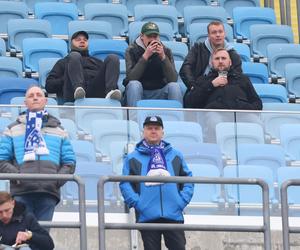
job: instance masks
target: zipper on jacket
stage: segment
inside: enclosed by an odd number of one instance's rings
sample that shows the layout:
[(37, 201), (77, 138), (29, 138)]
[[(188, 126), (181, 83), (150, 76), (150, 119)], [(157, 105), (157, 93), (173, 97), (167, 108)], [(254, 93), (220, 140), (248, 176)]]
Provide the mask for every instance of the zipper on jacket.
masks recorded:
[(161, 216), (165, 215), (164, 214), (163, 207), (163, 200), (162, 189), (162, 185), (160, 185), (160, 200), (161, 212)]

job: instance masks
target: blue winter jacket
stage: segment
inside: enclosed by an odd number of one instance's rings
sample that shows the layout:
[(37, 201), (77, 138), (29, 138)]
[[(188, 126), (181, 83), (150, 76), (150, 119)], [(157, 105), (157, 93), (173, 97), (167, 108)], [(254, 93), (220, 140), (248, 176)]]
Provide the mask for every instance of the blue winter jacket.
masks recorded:
[[(166, 183), (166, 184), (151, 186), (147, 186), (143, 183), (138, 183), (120, 182), (120, 188), (126, 204), (130, 207), (135, 207), (138, 222), (147, 222), (162, 218), (182, 222), (184, 220), (182, 212), (191, 199), (192, 198), (194, 185), (190, 183), (186, 184)], [(125, 160), (123, 168), (123, 175), (137, 175), (146, 176), (148, 165), (150, 158), (150, 150), (144, 146), (142, 142), (139, 142), (136, 146), (135, 151), (128, 155)], [(171, 176), (192, 176), (192, 172), (188, 168), (181, 153), (172, 148), (170, 144), (165, 142), (166, 145), (164, 149), (165, 159), (166, 157), (167, 169)]]

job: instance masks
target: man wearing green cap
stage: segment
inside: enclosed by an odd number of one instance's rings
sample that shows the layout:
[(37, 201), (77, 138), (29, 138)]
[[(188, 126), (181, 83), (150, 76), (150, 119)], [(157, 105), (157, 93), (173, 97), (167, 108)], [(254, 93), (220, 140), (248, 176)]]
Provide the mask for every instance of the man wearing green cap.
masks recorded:
[(127, 49), (125, 57), (126, 63), (126, 77), (123, 82), (124, 86), (126, 86), (126, 102), (127, 106), (136, 106), (137, 101), (144, 99), (169, 99), (176, 100), (182, 103), (182, 94), (179, 86), (177, 82), (177, 75), (171, 50), (165, 47), (160, 41), (159, 30), (158, 26), (152, 22), (147, 22), (142, 27), (140, 36)]

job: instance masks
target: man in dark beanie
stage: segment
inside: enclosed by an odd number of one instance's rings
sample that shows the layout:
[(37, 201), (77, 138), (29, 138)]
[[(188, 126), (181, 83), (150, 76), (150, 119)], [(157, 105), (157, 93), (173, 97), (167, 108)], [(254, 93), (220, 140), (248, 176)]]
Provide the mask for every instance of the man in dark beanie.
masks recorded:
[(68, 56), (58, 61), (50, 72), (46, 80), (46, 85), (45, 87), (48, 93), (56, 93), (58, 98), (62, 98), (62, 102), (72, 102), (77, 99), (80, 99), (85, 97), (108, 98), (120, 100), (121, 98), (121, 92), (117, 88), (117, 83), (119, 75), (119, 59), (117, 55), (108, 55), (104, 61), (94, 57), (89, 56), (88, 45), (88, 41), (89, 37), (87, 32), (83, 31), (76, 31), (71, 38), (71, 51)]

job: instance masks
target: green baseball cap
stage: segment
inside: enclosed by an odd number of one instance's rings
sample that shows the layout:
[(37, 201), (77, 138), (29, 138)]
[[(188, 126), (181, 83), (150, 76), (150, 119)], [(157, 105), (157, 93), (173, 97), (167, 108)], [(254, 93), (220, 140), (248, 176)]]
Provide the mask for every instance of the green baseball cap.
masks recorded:
[(159, 29), (157, 25), (158, 24), (156, 24), (152, 22), (148, 22), (146, 23), (142, 26), (141, 33), (147, 36), (153, 34), (158, 34), (159, 36)]

